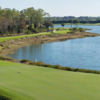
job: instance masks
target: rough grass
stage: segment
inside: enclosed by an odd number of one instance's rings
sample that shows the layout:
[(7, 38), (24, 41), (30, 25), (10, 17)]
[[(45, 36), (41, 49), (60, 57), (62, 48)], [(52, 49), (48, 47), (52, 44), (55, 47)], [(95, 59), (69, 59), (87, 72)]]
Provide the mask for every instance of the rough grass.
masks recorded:
[(2, 48), (0, 45), (0, 50)]
[(85, 69), (73, 68), (69, 67), (65, 67), (58, 65), (54, 65), (46, 64), (40, 61), (40, 62), (29, 61), (29, 60), (24, 59), (20, 61), (21, 63), (31, 65), (39, 66), (46, 67), (53, 68), (61, 70), (70, 71), (77, 72), (90, 73), (96, 74), (100, 74), (100, 71), (93, 70)]
[[(2, 61), (0, 61), (0, 87), (6, 91), (10, 94), (10, 96), (16, 99), (17, 97), (17, 100), (96, 100), (94, 99), (99, 100), (100, 98), (100, 93), (99, 95), (100, 88), (99, 83), (100, 85), (100, 79), (99, 81), (100, 75), (90, 74), (75, 72), (71, 72), (54, 69), (50, 68), (46, 68), (42, 67), (25, 65), (8, 62)], [(0, 95), (2, 92), (1, 90)]]
[(24, 35), (18, 36), (6, 37), (2, 37), (0, 38), (0, 42), (2, 42), (13, 39), (18, 39), (26, 37), (38, 36), (41, 35), (48, 35), (52, 33), (49, 32), (47, 33), (42, 33), (36, 34)]
[[(0, 38), (0, 42), (2, 42), (13, 39), (14, 41), (14, 39), (18, 39), (26, 37), (38, 36), (43, 35), (49, 35), (53, 33), (50, 32), (46, 32), (44, 33), (33, 34), (27, 35), (16, 36), (8, 37), (2, 37)], [(55, 32), (54, 33), (64, 34), (70, 31), (68, 30), (59, 30)]]

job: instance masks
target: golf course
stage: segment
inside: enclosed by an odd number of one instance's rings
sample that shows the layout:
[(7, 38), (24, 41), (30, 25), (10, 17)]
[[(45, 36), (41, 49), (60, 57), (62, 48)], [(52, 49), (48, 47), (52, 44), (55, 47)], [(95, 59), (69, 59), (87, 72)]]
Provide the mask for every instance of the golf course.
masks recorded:
[[(77, 72), (73, 72), (56, 69), (50, 68), (46, 68), (41, 66), (29, 65), (5, 61), (1, 61), (0, 59), (0, 94), (1, 98), (2, 96), (7, 98), (9, 99), (0, 99), (1, 100), (81, 100), (94, 100), (96, 97), (96, 100), (99, 100), (100, 96), (99, 93), (100, 87), (99, 89), (100, 79), (99, 81), (100, 75), (98, 74), (92, 74)], [(50, 32), (48, 33), (43, 33), (28, 35), (19, 36), (5, 37), (0, 38), (0, 43), (13, 39), (13, 40), (26, 37), (38, 36), (43, 35), (47, 35), (51, 34)], [(70, 31), (68, 29), (66, 30), (60, 30), (55, 32), (55, 34), (67, 34), (65, 33)], [(75, 36), (77, 37), (76, 33)], [(2, 51), (2, 46), (1, 49)], [(96, 36), (98, 36), (97, 34)], [(92, 33), (91, 34), (92, 36)]]
[(42, 67), (34, 66), (19, 64), (14, 63), (5, 61), (0, 61), (0, 95), (2, 95), (8, 97), (13, 99), (11, 100), (81, 100), (94, 100), (96, 97), (96, 100), (99, 100), (100, 96), (99, 94), (100, 86), (99, 88), (100, 80), (100, 75), (83, 73), (77, 72), (72, 72), (57, 70), (58, 69), (46, 68)]
[[(90, 0), (85, 1), (73, 0), (74, 1), (68, 0), (54, 0), (11, 0), (1, 0), (0, 4), (0, 100), (100, 100), (100, 41), (100, 15), (98, 11), (100, 7), (100, 1), (94, 1), (90, 2)], [(70, 4), (67, 7), (66, 4)]]

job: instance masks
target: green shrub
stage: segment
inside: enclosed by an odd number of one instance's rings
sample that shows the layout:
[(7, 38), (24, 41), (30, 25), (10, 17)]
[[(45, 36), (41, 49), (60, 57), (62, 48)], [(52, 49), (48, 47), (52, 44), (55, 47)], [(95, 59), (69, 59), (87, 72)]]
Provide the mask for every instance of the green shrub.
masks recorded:
[(40, 28), (36, 29), (32, 29), (32, 32), (36, 33), (43, 32), (48, 32), (48, 29), (46, 28)]
[(0, 56), (0, 60), (4, 60), (13, 61), (13, 59), (9, 57), (6, 57)]
[(76, 32), (76, 30), (72, 30), (71, 33), (71, 34)]
[(27, 29), (30, 30), (32, 30), (32, 25), (29, 25)]
[(8, 31), (6, 31), (6, 35), (9, 35), (11, 33)]
[(44, 63), (40, 61), (41, 62), (37, 62), (37, 65), (40, 66), (44, 66), (45, 64)]
[(81, 32), (85, 32), (86, 31), (82, 28), (79, 28), (80, 33)]
[(30, 65), (37, 65), (37, 62), (33, 62), (31, 61), (27, 63)]
[(32, 34), (32, 33), (29, 29), (28, 31), (27, 29), (26, 34)]
[(0, 100), (12, 100), (12, 99), (4, 96), (0, 96)]
[(55, 65), (55, 68), (58, 69), (62, 69), (62, 66), (59, 65)]
[(40, 29), (33, 29), (32, 32), (37, 33), (41, 32), (38, 30)]
[(76, 26), (75, 28), (74, 26), (73, 30), (77, 30)]
[(44, 64), (44, 67), (50, 67), (50, 65), (48, 64)]
[(29, 61), (29, 60), (24, 59), (19, 62), (24, 63), (25, 63)]
[(53, 33), (54, 29), (51, 29), (51, 33)]
[(65, 70), (70, 71), (72, 71), (72, 68), (69, 67), (65, 67)]
[(57, 28), (56, 31), (60, 30), (61, 29)]

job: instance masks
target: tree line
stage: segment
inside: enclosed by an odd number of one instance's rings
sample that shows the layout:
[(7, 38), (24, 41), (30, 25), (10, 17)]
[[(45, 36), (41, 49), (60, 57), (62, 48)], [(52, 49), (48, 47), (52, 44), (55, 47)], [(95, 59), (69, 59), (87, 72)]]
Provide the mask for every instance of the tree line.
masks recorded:
[[(80, 21), (80, 23), (85, 24), (87, 23), (92, 24), (100, 23), (100, 20), (95, 20), (97, 21)], [(71, 20), (66, 20), (68, 21), (52, 21), (53, 24), (57, 24), (66, 23), (71, 23)], [(73, 20), (73, 24), (75, 24), (77, 20)]]
[[(72, 18), (70, 21), (71, 25), (71, 29), (72, 27), (73, 21), (75, 25), (76, 23), (76, 27), (77, 29), (77, 25), (81, 22), (78, 20), (74, 20)], [(61, 26), (64, 27), (65, 25), (64, 21), (63, 23), (62, 21)]]
[(59, 17), (53, 16), (55, 17), (50, 16), (49, 17), (45, 17), (46, 20), (55, 21), (67, 21), (73, 19), (73, 20), (86, 21), (96, 21), (100, 20), (100, 17), (93, 17), (89, 16), (91, 17), (87, 16), (79, 16), (81, 17), (69, 16), (60, 17), (58, 16)]
[(52, 22), (48, 21), (45, 21), (45, 20), (44, 16), (48, 16), (50, 14), (46, 13), (43, 9), (35, 9), (32, 7), (25, 9), (21, 10), (23, 11), (17, 11), (19, 10), (7, 8), (3, 9), (0, 7), (0, 37), (1, 35), (4, 36), (4, 35), (7, 36), (16, 34), (25, 33), (30, 34), (28, 33), (39, 31), (36, 29), (40, 29), (41, 28), (45, 30), (43, 31), (47, 30), (47, 28), (51, 26), (52, 28), (53, 26)]

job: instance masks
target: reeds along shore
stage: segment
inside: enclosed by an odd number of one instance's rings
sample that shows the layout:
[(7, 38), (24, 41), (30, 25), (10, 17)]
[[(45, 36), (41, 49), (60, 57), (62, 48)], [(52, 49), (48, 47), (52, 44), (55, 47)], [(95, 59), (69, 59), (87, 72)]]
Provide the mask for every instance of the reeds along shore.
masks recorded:
[(46, 64), (42, 62), (37, 62), (26, 60), (21, 60), (20, 62), (25, 64), (32, 65), (40, 66), (45, 67), (53, 68), (63, 70), (76, 72), (80, 72), (89, 73), (100, 74), (100, 71), (92, 70), (85, 69), (73, 68), (69, 67), (65, 67), (58, 65), (54, 65)]

